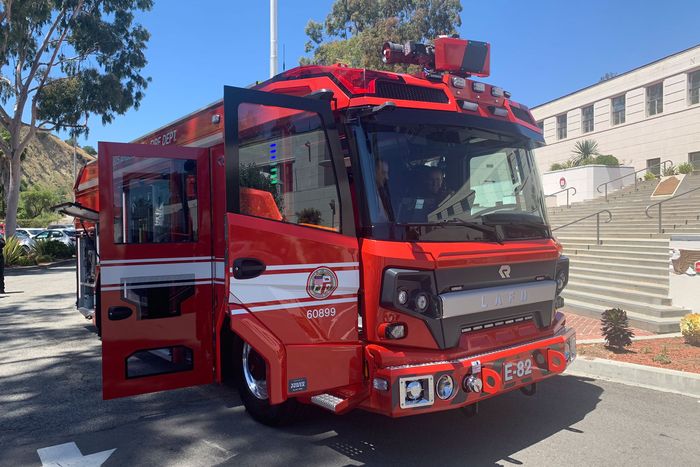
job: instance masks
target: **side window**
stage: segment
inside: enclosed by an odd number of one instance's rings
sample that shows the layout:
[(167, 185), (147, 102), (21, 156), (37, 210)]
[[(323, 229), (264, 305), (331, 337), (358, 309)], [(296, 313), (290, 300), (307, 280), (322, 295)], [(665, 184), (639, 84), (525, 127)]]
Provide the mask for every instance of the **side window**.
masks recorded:
[(239, 179), (240, 213), (300, 225), (336, 230), (340, 230), (340, 219), (337, 180), (332, 164), (330, 151), (321, 119), (317, 114), (311, 112), (254, 104), (240, 104), (238, 122), (239, 142)]
[(197, 240), (198, 232), (198, 211), (196, 177), (196, 160), (122, 156), (113, 157), (114, 221), (114, 243), (127, 243), (131, 244), (193, 242)]

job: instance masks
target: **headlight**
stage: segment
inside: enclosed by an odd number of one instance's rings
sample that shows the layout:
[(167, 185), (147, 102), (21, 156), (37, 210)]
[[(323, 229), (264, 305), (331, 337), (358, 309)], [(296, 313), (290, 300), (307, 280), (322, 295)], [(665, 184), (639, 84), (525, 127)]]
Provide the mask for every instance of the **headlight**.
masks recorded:
[(436, 391), (437, 395), (440, 399), (445, 400), (451, 398), (455, 391), (455, 387), (453, 379), (448, 375), (442, 375), (438, 380), (436, 384)]
[(414, 302), (416, 311), (423, 313), (427, 311), (430, 304), (430, 300), (427, 294), (423, 292), (419, 292), (416, 296)]

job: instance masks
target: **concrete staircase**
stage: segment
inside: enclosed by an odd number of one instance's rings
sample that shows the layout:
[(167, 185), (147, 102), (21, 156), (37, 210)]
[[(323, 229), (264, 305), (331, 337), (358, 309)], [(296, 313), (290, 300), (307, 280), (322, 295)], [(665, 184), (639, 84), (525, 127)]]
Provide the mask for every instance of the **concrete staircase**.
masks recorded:
[[(563, 295), (567, 306), (577, 313), (598, 318), (605, 309), (617, 307), (626, 310), (632, 326), (658, 333), (677, 332), (679, 318), (690, 311), (673, 305), (669, 293), (669, 240), (672, 235), (700, 235), (700, 190), (663, 204), (662, 233), (658, 232), (657, 209), (652, 208), (653, 220), (644, 215), (645, 207), (664, 198), (649, 198), (658, 181), (648, 181), (639, 183), (636, 191), (632, 186), (609, 194), (607, 203), (603, 197), (567, 207), (549, 208), (550, 224), (555, 228), (603, 209), (609, 209), (613, 215), (612, 223), (604, 223), (608, 216), (601, 214), (601, 246), (596, 243), (596, 217), (569, 226), (554, 232), (571, 261), (570, 282)], [(700, 186), (700, 175), (686, 176), (676, 195)]]

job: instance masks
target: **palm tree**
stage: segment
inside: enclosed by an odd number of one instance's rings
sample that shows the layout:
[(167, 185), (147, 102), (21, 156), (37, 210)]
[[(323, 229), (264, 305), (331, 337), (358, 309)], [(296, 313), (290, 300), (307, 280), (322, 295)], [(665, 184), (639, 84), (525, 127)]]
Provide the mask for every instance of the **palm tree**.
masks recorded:
[(594, 156), (599, 155), (597, 141), (590, 139), (579, 141), (575, 144), (573, 151), (573, 156), (571, 160), (573, 166), (579, 166), (584, 164), (588, 160)]

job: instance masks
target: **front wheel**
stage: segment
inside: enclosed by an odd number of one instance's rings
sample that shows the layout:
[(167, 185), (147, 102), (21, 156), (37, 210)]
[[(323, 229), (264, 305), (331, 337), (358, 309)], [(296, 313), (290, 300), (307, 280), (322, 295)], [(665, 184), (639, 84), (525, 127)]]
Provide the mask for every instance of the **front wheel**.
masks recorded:
[(240, 346), (241, 366), (239, 384), (241, 398), (246, 409), (255, 420), (269, 426), (279, 426), (291, 423), (297, 416), (299, 405), (295, 399), (289, 399), (281, 404), (273, 405), (269, 402), (267, 378), (267, 366), (263, 357), (251, 346), (245, 341)]

